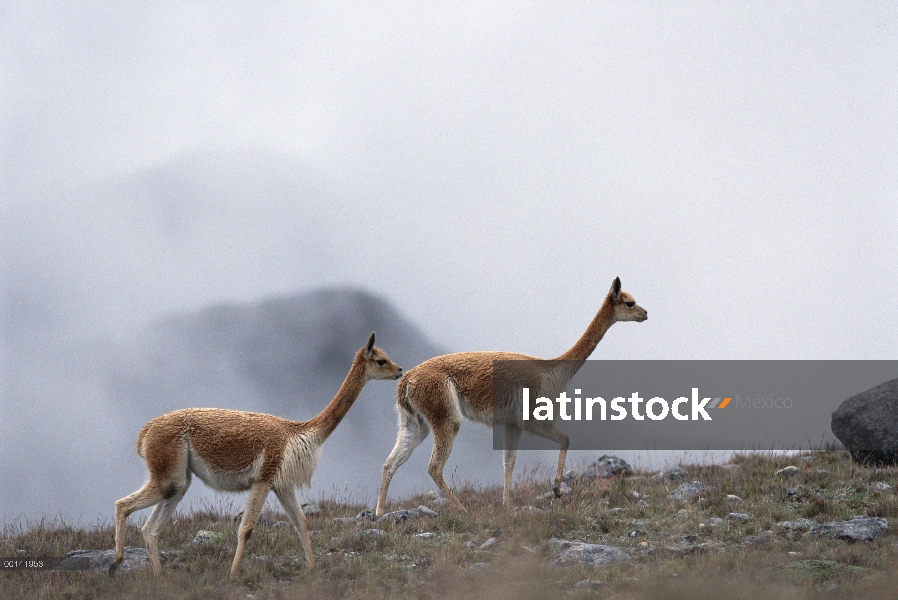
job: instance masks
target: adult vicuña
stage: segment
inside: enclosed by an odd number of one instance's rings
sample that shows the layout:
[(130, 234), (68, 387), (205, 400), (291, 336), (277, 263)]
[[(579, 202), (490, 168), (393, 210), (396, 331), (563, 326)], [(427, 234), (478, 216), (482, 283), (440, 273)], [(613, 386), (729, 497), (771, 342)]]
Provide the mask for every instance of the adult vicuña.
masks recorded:
[[(408, 371), (399, 382), (397, 390), (399, 430), (396, 443), (383, 468), (382, 482), (376, 509), (377, 517), (384, 513), (390, 481), (395, 473), (433, 428), (434, 446), (428, 470), (435, 483), (455, 507), (465, 510), (444, 479), (443, 472), (463, 417), (491, 426), (502, 411), (494, 411), (493, 386), (493, 361), (522, 360), (519, 380), (529, 382), (531, 397), (556, 397), (596, 347), (608, 329), (618, 321), (646, 321), (648, 312), (636, 304), (632, 296), (622, 291), (620, 279), (615, 277), (610, 290), (588, 328), (570, 349), (553, 361), (511, 352), (467, 352), (444, 355), (430, 359)], [(504, 505), (511, 505), (510, 489), (518, 441), (523, 430), (559, 443), (560, 452), (553, 490), (558, 496), (569, 441), (568, 436), (556, 428), (551, 421), (522, 420), (519, 412), (504, 410), (505, 448), (503, 458), (505, 473), (503, 499)]]
[(273, 490), (291, 523), (301, 538), (307, 562), (311, 568), (315, 563), (305, 517), (293, 488), (307, 486), (320, 457), (321, 446), (345, 416), (367, 382), (372, 379), (399, 379), (403, 370), (390, 360), (386, 353), (374, 345), (375, 336), (372, 332), (366, 345), (357, 352), (349, 372), (336, 395), (319, 415), (309, 421), (297, 422), (266, 414), (211, 408), (181, 409), (158, 417), (148, 422), (137, 436), (137, 453), (145, 460), (150, 478), (140, 490), (116, 502), (116, 553), (110, 569), (111, 575), (123, 560), (125, 537), (124, 527), (127, 518), (133, 511), (156, 505), (142, 530), (155, 575), (161, 574), (157, 542), (160, 528), (171, 516), (186, 492), (194, 473), (213, 489), (225, 491), (251, 491), (238, 531), (237, 547), (231, 570), (232, 577), (238, 572), (245, 544), (258, 520), (269, 492)]

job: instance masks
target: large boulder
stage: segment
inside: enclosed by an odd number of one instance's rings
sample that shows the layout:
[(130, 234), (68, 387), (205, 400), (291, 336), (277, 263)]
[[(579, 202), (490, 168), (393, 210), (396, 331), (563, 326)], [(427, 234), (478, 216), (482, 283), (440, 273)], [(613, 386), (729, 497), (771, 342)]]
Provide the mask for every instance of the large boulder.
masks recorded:
[(856, 460), (866, 462), (896, 464), (898, 457), (898, 379), (894, 379), (845, 400), (832, 415), (831, 427), (834, 434)]

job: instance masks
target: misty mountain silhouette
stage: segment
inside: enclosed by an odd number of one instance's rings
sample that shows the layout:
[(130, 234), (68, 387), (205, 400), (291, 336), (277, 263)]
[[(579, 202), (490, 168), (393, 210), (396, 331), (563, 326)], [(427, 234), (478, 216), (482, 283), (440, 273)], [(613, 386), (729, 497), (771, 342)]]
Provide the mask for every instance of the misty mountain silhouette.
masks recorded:
[[(377, 345), (387, 351), (391, 358), (406, 370), (443, 351), (425, 337), (424, 333), (383, 298), (356, 288), (329, 288), (272, 298), (249, 304), (221, 304), (189, 314), (169, 316), (136, 336), (131, 342), (133, 351), (122, 355), (135, 357), (115, 370), (109, 382), (116, 405), (126, 413), (150, 416), (185, 406), (210, 405), (269, 412), (302, 421), (315, 415), (330, 400), (345, 377), (356, 351), (365, 343), (372, 330), (377, 333)], [(389, 422), (394, 423), (395, 383), (370, 383), (365, 392), (375, 391), (381, 404), (389, 405)]]

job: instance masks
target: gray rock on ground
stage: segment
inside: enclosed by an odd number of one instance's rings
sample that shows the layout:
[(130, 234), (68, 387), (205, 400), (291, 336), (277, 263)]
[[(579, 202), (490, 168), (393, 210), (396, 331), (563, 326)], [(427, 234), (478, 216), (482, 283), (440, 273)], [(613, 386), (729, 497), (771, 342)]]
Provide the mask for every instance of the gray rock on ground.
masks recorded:
[[(568, 485), (568, 484), (562, 481), (559, 487), (559, 493), (563, 496), (569, 495), (572, 493), (572, 489)], [(553, 499), (558, 497), (553, 490), (536, 496), (539, 499)]]
[(675, 500), (684, 502), (694, 500), (698, 498), (708, 490), (700, 481), (693, 481), (691, 482), (683, 483), (677, 488), (669, 493), (668, 497)]
[(846, 399), (831, 416), (831, 430), (856, 461), (895, 464), (898, 457), (898, 379), (894, 379)]
[(204, 530), (199, 530), (195, 535), (194, 539), (189, 543), (193, 544), (220, 543), (224, 541), (224, 535), (220, 533)]
[(801, 470), (795, 466), (791, 465), (779, 470), (774, 474), (779, 477), (786, 478), (792, 477), (796, 475), (801, 473)]
[(826, 538), (861, 541), (871, 541), (881, 536), (888, 528), (887, 519), (879, 517), (856, 517), (847, 521), (838, 521), (817, 525), (811, 532)]
[[(88, 558), (91, 570), (107, 571), (113, 562), (115, 550), (110, 548), (105, 550), (77, 550), (68, 552), (62, 562), (57, 565), (57, 569), (65, 569), (67, 559)], [(150, 568), (148, 552), (145, 548), (126, 546), (123, 559), (116, 572), (121, 573), (144, 570)]]
[(599, 567), (632, 560), (632, 556), (618, 547), (584, 543), (579, 540), (565, 540), (557, 538), (552, 538), (549, 543), (553, 550), (559, 553), (555, 560), (556, 564), (562, 566), (576, 566)]
[(886, 518), (857, 516), (850, 520), (844, 521), (835, 521), (821, 524), (805, 518), (777, 523), (778, 527), (785, 529), (789, 533), (802, 533), (807, 532), (813, 535), (835, 539), (862, 541), (872, 541), (883, 535), (888, 530), (888, 524)]
[(377, 523), (387, 522), (400, 523), (412, 519), (416, 519), (428, 516), (435, 516), (438, 514), (429, 508), (422, 505), (414, 509), (401, 509), (387, 513), (376, 519)]
[(689, 477), (689, 473), (685, 469), (675, 466), (661, 471), (653, 477), (655, 478), (653, 479), (670, 481), (674, 481), (682, 479), (686, 479)]
[(727, 517), (728, 520), (744, 522), (748, 522), (752, 520), (752, 518), (750, 515), (742, 513), (730, 512)]
[(483, 542), (478, 549), (482, 551), (488, 551), (493, 550), (499, 545), (499, 541), (496, 537), (492, 537)]
[(364, 539), (376, 539), (384, 537), (388, 535), (388, 532), (378, 529), (367, 529), (357, 533), (357, 537)]
[(629, 464), (621, 458), (611, 455), (604, 455), (588, 466), (584, 472), (580, 477), (583, 479), (606, 479), (618, 475), (631, 475), (633, 471)]

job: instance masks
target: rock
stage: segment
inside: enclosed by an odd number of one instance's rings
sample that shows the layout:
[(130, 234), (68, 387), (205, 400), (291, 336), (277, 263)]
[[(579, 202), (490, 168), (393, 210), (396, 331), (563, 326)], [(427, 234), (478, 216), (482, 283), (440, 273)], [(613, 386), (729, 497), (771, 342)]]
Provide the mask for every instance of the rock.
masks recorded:
[(824, 469), (818, 469), (814, 472), (817, 476), (824, 477), (829, 475), (829, 471), (828, 471)]
[(388, 535), (386, 531), (378, 529), (372, 528), (373, 529), (368, 529), (358, 532), (357, 536), (362, 539), (377, 539), (382, 538)]
[(420, 506), (415, 509), (401, 509), (384, 514), (376, 520), (378, 523), (391, 521), (394, 523), (400, 523), (411, 519), (415, 519), (427, 516), (434, 516), (438, 514), (436, 512), (424, 506)]
[(787, 497), (795, 497), (802, 498), (807, 496), (808, 494), (804, 486), (800, 485), (800, 484), (788, 490), (787, 491)]
[(439, 497), (439, 498), (434, 499), (431, 504), (438, 506), (448, 505), (449, 504), (449, 500), (448, 499), (443, 497)]
[(559, 538), (551, 538), (548, 543), (553, 552), (557, 554), (575, 545), (581, 545), (586, 543), (580, 540), (567, 540)]
[(436, 534), (433, 532), (421, 532), (423, 533), (418, 533), (413, 536), (420, 539), (432, 539), (436, 537)]
[[(115, 550), (110, 548), (105, 550), (77, 550), (68, 552), (61, 562), (57, 564), (56, 569), (68, 570), (80, 566), (80, 562), (84, 559), (88, 559), (90, 569), (108, 572), (114, 558)], [(139, 571), (150, 568), (148, 552), (145, 548), (126, 546), (122, 563), (118, 567), (116, 573)]]
[(656, 479), (661, 480), (674, 481), (682, 479), (686, 479), (690, 476), (685, 469), (675, 466), (668, 469), (663, 470), (653, 477)]
[(730, 520), (744, 522), (748, 522), (752, 520), (752, 516), (742, 513), (732, 512), (728, 514), (727, 519)]
[(742, 499), (739, 496), (731, 494), (727, 494), (726, 498), (728, 502), (741, 502)]
[(489, 551), (494, 549), (499, 545), (499, 541), (496, 537), (492, 537), (483, 542), (478, 549), (482, 551)]
[(488, 572), (492, 570), (492, 566), (487, 563), (478, 562), (480, 563), (475, 563), (470, 566), (469, 570), (477, 572)]
[(376, 518), (374, 509), (364, 509), (356, 515), (355, 520), (375, 521)]
[(626, 511), (627, 509), (623, 507), (614, 507), (609, 510), (609, 512), (616, 514), (622, 513)]
[(432, 490), (429, 490), (424, 494), (426, 498), (435, 499), (439, 497), (439, 495), (436, 491)]
[(306, 516), (316, 516), (322, 514), (323, 512), (322, 508), (319, 505), (311, 503), (306, 503), (301, 505), (303, 512)]
[(669, 498), (679, 501), (691, 501), (701, 496), (701, 494), (706, 492), (707, 488), (699, 481), (691, 481), (693, 482), (683, 483), (679, 487), (668, 494)]
[(871, 541), (883, 535), (888, 528), (886, 518), (857, 516), (847, 521), (837, 521), (821, 524), (815, 522), (809, 519), (801, 518), (796, 520), (777, 523), (778, 527), (785, 529), (789, 533), (798, 533), (807, 532), (811, 534), (834, 539), (865, 541)]
[(632, 475), (632, 470), (629, 464), (621, 458), (611, 455), (604, 455), (588, 466), (581, 478), (588, 479), (606, 479), (618, 475)]
[(475, 548), (479, 546), (474, 542), (470, 541), (468, 542), (467, 542), (463, 545), (467, 548)]
[(596, 567), (609, 565), (632, 560), (632, 556), (617, 547), (594, 544), (571, 542), (570, 546), (563, 550), (555, 560), (556, 564), (563, 566), (579, 566)]
[(857, 461), (885, 464), (895, 464), (898, 457), (898, 379), (894, 379), (846, 399), (832, 415), (831, 426), (833, 433)]
[(798, 474), (802, 471), (797, 467), (791, 465), (786, 467), (775, 472), (776, 476), (784, 478), (789, 478)]
[(722, 518), (716, 517), (709, 519), (709, 526), (712, 527), (716, 527), (724, 523), (726, 521)]
[(817, 523), (809, 519), (804, 518), (800, 518), (793, 521), (785, 521), (777, 523), (776, 526), (785, 529), (787, 533), (802, 533), (810, 530), (817, 526)]
[[(559, 493), (563, 496), (572, 494), (572, 490), (563, 480), (559, 487)], [(537, 499), (553, 499), (558, 497), (553, 490), (545, 493), (537, 495)]]
[(564, 473), (562, 477), (562, 481), (568, 483), (575, 480), (580, 478), (581, 474), (575, 470), (569, 470)]
[(879, 517), (870, 518), (857, 516), (848, 521), (836, 521), (818, 525), (812, 529), (812, 533), (829, 538), (862, 541), (871, 541), (881, 536), (888, 528), (887, 519)]
[(601, 589), (606, 584), (602, 581), (594, 580), (590, 579), (586, 579), (580, 581), (575, 584), (575, 589), (582, 590), (597, 590)]
[(874, 490), (879, 492), (892, 491), (893, 487), (883, 482), (876, 482), (870, 487)]
[(196, 534), (194, 538), (190, 543), (193, 544), (216, 543), (220, 543), (224, 542), (224, 536), (223, 534), (205, 530), (199, 530)]

